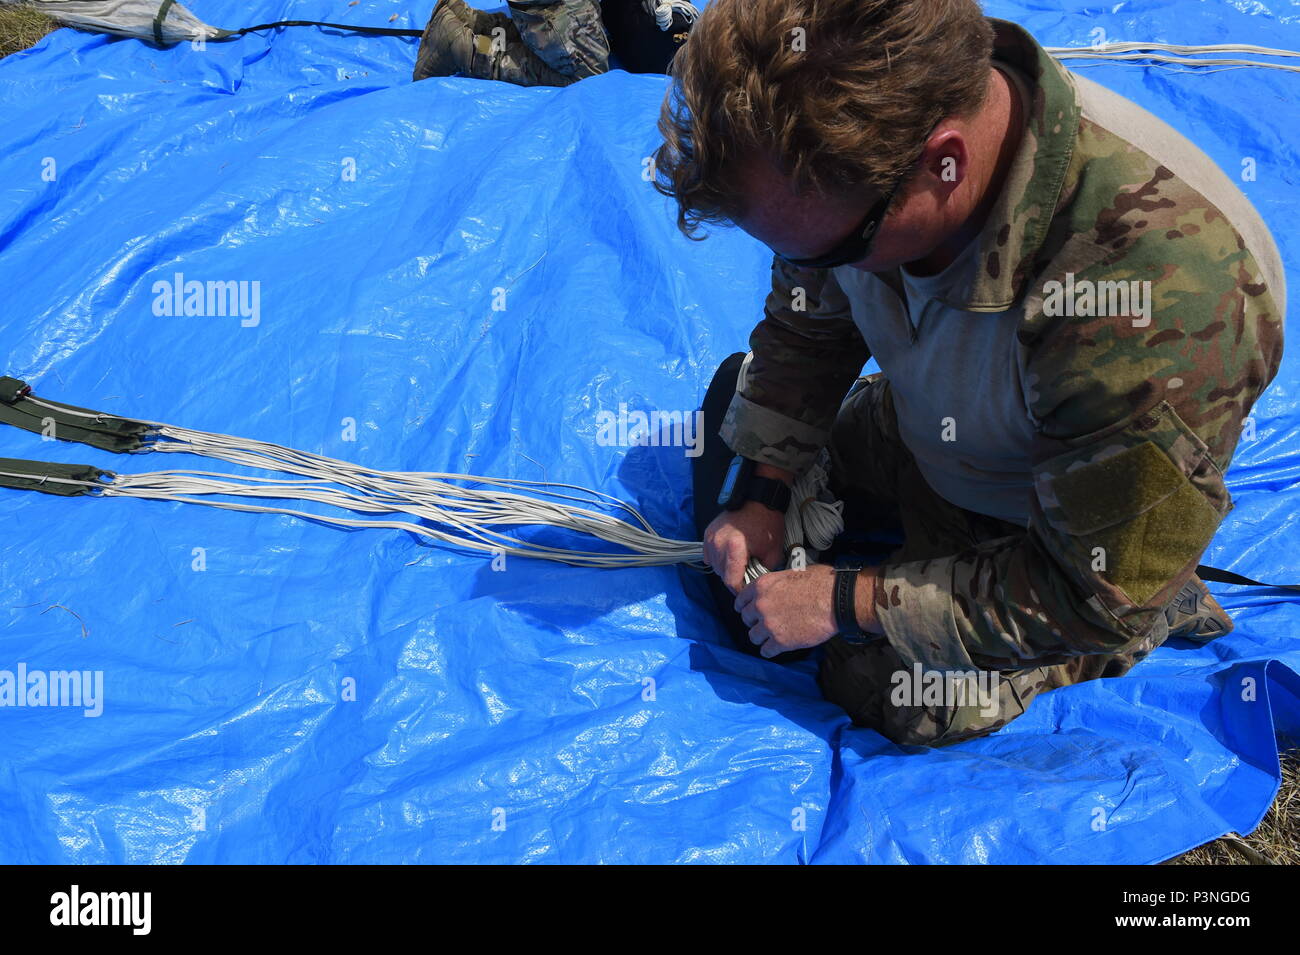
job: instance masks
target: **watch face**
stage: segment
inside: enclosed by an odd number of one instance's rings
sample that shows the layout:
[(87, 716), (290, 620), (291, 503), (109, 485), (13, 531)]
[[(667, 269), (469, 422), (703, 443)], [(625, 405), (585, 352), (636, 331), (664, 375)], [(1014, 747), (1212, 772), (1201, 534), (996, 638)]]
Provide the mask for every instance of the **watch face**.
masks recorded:
[(717, 502), (719, 506), (729, 510), (739, 509), (743, 505), (747, 482), (747, 475), (752, 469), (752, 462), (738, 456), (732, 460), (725, 477)]
[(718, 505), (731, 510), (733, 502), (737, 497), (738, 483), (740, 472), (740, 459), (733, 459), (727, 471), (718, 499)]

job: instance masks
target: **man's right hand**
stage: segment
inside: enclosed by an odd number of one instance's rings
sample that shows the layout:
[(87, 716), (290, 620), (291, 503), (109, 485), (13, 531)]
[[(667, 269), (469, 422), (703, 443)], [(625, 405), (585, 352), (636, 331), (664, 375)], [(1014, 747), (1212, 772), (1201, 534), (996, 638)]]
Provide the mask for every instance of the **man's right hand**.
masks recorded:
[[(750, 501), (737, 511), (723, 511), (706, 529), (704, 540), (704, 559), (734, 595), (744, 589), (744, 576), (750, 558), (755, 557), (771, 570), (779, 569), (784, 559), (784, 514), (755, 501)], [(793, 474), (761, 463), (756, 472), (758, 476), (778, 479), (788, 484), (793, 482)]]

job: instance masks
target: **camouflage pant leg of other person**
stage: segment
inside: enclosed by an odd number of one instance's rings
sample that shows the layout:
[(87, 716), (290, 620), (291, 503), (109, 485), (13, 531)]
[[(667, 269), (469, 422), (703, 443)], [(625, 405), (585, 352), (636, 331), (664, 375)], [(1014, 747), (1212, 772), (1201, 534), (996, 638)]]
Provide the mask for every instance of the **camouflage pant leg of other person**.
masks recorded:
[(601, 17), (599, 0), (507, 0), (511, 17), (527, 45), (552, 69), (576, 81), (581, 79), (608, 71), (609, 43)]
[(416, 81), (435, 76), (461, 75), (481, 79), (497, 80), (523, 86), (567, 86), (577, 78), (555, 71), (526, 44), (517, 26), (506, 13), (488, 13), (471, 7), (462, 0), (439, 0), (422, 35), (413, 77)]
[[(843, 707), (855, 723), (872, 728), (898, 744), (945, 745), (991, 733), (1023, 713), (1035, 696), (1044, 691), (1100, 677), (1121, 675), (1163, 639), (1163, 633), (1149, 645), (1144, 644), (1130, 654), (1079, 656), (1061, 664), (988, 674), (972, 673), (959, 682), (911, 671), (883, 637), (859, 647), (835, 638), (825, 646), (818, 679), (826, 699)], [(936, 494), (926, 482), (899, 435), (888, 379), (879, 374), (861, 381), (843, 405), (831, 435), (832, 490), (845, 502), (849, 525), (896, 516), (904, 531), (906, 541), (892, 559), (912, 561), (952, 555), (984, 542), (1025, 532), (1014, 525), (958, 508)], [(934, 633), (934, 641), (955, 640), (954, 634)]]

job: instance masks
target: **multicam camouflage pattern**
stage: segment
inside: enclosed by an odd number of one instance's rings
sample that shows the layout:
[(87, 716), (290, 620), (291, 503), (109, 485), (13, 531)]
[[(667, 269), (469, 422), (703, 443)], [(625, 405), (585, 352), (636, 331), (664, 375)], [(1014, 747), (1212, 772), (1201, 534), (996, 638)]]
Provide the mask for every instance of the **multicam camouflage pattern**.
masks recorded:
[(509, 0), (510, 13), (525, 43), (550, 69), (572, 82), (608, 71), (609, 43), (601, 18), (599, 0)]
[[(1038, 693), (1092, 679), (1122, 675), (1172, 634), (1198, 640), (1230, 631), (1231, 622), (1198, 579), (1192, 575), (1178, 601), (1145, 634), (1113, 652), (1100, 651), (1045, 653), (1028, 666), (1016, 666), (1028, 641), (1004, 655), (984, 654), (966, 664), (948, 659), (944, 647), (960, 635), (963, 647), (980, 638), (960, 630), (980, 604), (961, 595), (978, 583), (986, 588), (984, 603), (998, 586), (991, 576), (999, 570), (992, 557), (1026, 544), (1025, 528), (952, 505), (930, 488), (900, 437), (889, 381), (881, 374), (860, 380), (835, 420), (830, 441), (832, 492), (846, 504), (845, 523), (856, 530), (895, 524), (903, 529), (904, 543), (885, 563), (896, 574), (910, 575), (918, 589), (934, 585), (944, 572), (961, 575), (951, 603), (962, 609), (951, 617), (942, 598), (913, 606), (898, 624), (914, 636), (900, 647), (885, 639), (857, 647), (835, 638), (827, 645), (820, 664), (819, 683), (827, 699), (843, 707), (855, 721), (901, 744), (945, 745), (993, 732), (1022, 713)], [(969, 702), (947, 701), (940, 705), (897, 705), (890, 695), (894, 679), (919, 664), (926, 670), (939, 669), (946, 673), (982, 667), (998, 671), (997, 700), (992, 708)], [(1039, 604), (1020, 632), (1029, 637), (1042, 628), (1059, 640), (1046, 604)], [(892, 603), (893, 596), (885, 583), (881, 603)], [(1079, 601), (1066, 591), (1063, 598), (1069, 607)], [(1159, 437), (1179, 441), (1182, 435), (1165, 434)], [(1052, 567), (1053, 561), (1044, 554), (1041, 563)]]
[(498, 80), (525, 86), (564, 86), (608, 69), (609, 45), (601, 20), (598, 0), (510, 0), (510, 13), (488, 13), (471, 8), (462, 0), (440, 0), (424, 30), (413, 79), (459, 74), (477, 78)]
[(738, 455), (797, 472), (805, 471), (826, 444), (842, 395), (870, 357), (870, 350), (853, 321), (848, 300), (832, 272), (796, 268), (774, 258), (772, 269), (772, 292), (767, 296), (764, 319), (751, 337), (751, 355), (744, 383), (726, 412), (720, 433)]
[(897, 674), (909, 672), (906, 664), (888, 642), (881, 640), (857, 648), (836, 640), (826, 646), (817, 680), (825, 698), (843, 707), (856, 724), (874, 729), (893, 742), (904, 745), (945, 746), (990, 734), (1025, 712), (1037, 694), (1101, 677), (1122, 676), (1157, 644), (1153, 637), (1150, 644), (1123, 655), (1097, 655), (1076, 657), (1062, 665), (1027, 668), (997, 673), (996, 695), (991, 707), (982, 703), (947, 700), (938, 704), (898, 705), (889, 692)]
[[(836, 644), (823, 682), (852, 713), (853, 692), (869, 710), (869, 677), (893, 666), (1002, 671), (1018, 689), (1032, 692), (1122, 671), (1169, 636), (1168, 608), (1189, 594), (1205, 594), (1193, 571), (1231, 501), (1223, 481), (1252, 405), (1275, 375), (1281, 360), (1285, 290), (1274, 246), (1248, 242), (1222, 211), (1151, 155), (1084, 116), (1076, 81), (1019, 27), (997, 20), (996, 57), (1020, 69), (1035, 85), (1027, 133), (999, 201), (965, 266), (964, 300), (948, 304), (968, 312), (1019, 312), (1018, 337), (1027, 357), (1021, 383), (1034, 432), (1028, 527), (963, 512), (940, 497), (902, 502), (910, 548), (884, 565), (876, 606), (888, 642), (858, 653)], [(800, 472), (826, 444), (868, 447), (863, 414), (840, 402), (870, 353), (834, 273), (795, 269), (777, 261), (764, 319), (750, 338), (753, 360), (721, 434), (738, 454)], [(1076, 282), (1150, 281), (1152, 293), (1150, 322), (1131, 315), (1064, 317), (1045, 308), (1048, 284), (1073, 275)], [(841, 455), (850, 485), (921, 493), (922, 475), (890, 476), (891, 460), (906, 452)], [(904, 716), (897, 730), (909, 738), (977, 732), (960, 713)], [(1231, 625), (1215, 606), (1213, 629)], [(836, 677), (837, 661), (857, 675)]]

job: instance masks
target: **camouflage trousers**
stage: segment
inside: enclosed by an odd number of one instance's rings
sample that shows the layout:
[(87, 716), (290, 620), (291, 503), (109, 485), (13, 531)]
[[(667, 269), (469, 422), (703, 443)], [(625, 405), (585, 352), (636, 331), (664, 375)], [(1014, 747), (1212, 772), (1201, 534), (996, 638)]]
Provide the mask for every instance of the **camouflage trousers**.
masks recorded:
[(599, 0), (507, 0), (511, 18), (528, 47), (550, 68), (572, 82), (608, 71), (609, 44), (601, 17)]
[[(1100, 677), (1121, 676), (1164, 639), (1159, 639), (1123, 655), (1091, 655), (1075, 657), (1062, 664), (978, 675), (964, 689), (979, 687), (986, 693), (960, 692), (943, 694), (896, 693), (896, 686), (909, 689), (923, 685), (923, 675), (913, 672), (883, 637), (859, 647), (835, 637), (825, 646), (817, 679), (826, 699), (843, 707), (856, 724), (871, 728), (899, 744), (946, 745), (991, 733), (1023, 713), (1037, 694)], [(904, 542), (889, 560), (914, 561), (950, 556), (985, 541), (1025, 534), (1025, 528), (956, 507), (930, 488), (900, 437), (889, 382), (881, 374), (860, 380), (843, 405), (833, 428), (830, 448), (832, 490), (845, 504), (846, 526), (866, 528), (890, 524), (903, 528)], [(933, 633), (936, 644), (956, 639), (953, 633)], [(940, 674), (931, 674), (927, 685), (936, 686)]]

